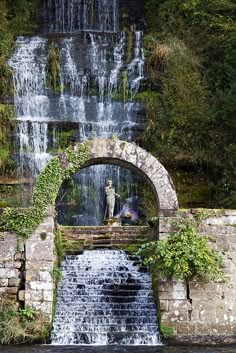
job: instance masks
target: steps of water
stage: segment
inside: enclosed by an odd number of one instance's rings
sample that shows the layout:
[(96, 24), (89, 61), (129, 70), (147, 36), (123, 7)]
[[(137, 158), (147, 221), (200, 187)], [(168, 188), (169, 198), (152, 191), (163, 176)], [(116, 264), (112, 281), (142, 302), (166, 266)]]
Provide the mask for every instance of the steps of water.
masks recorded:
[(139, 271), (141, 260), (138, 256), (131, 256), (123, 251), (115, 250), (87, 250), (76, 256), (66, 256), (61, 268), (64, 275), (59, 287), (55, 319), (53, 328), (52, 339), (52, 344), (158, 344), (159, 340), (157, 325), (156, 307), (153, 300), (150, 275)]

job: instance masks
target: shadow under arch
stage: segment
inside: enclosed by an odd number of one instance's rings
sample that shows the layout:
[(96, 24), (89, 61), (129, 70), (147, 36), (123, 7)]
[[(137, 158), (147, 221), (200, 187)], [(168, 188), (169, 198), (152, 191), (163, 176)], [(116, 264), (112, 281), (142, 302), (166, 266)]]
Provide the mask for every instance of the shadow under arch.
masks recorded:
[[(107, 164), (121, 166), (133, 171), (145, 179), (150, 185), (153, 191), (157, 201), (158, 213), (161, 214), (166, 211), (176, 211), (178, 208), (178, 201), (174, 185), (169, 174), (162, 164), (153, 156), (149, 153), (135, 144), (117, 140), (98, 140), (96, 139), (85, 142), (84, 145), (88, 146), (89, 152), (90, 150), (89, 156), (84, 163), (80, 166), (80, 170), (94, 165)], [(64, 161), (64, 163), (68, 168), (68, 161), (66, 164), (67, 156), (66, 151), (58, 156), (59, 160)], [(81, 143), (73, 145), (73, 150), (75, 151), (81, 147)]]

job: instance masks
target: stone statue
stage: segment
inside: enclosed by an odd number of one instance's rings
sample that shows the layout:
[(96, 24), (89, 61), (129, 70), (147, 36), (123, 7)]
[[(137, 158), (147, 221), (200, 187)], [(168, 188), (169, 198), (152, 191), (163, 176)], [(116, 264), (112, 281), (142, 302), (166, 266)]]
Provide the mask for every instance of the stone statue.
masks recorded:
[(114, 217), (115, 199), (116, 195), (119, 199), (120, 197), (120, 195), (115, 192), (115, 188), (113, 187), (112, 182), (111, 180), (108, 180), (108, 184), (105, 188), (106, 200), (106, 208), (105, 219), (107, 214), (108, 214), (108, 218), (111, 219)]

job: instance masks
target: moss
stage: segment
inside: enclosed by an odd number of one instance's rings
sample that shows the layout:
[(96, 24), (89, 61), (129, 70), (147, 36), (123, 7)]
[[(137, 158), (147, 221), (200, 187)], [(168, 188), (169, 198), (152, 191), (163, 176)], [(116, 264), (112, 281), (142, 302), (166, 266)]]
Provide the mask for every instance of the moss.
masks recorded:
[(127, 39), (126, 56), (126, 63), (128, 64), (130, 63), (132, 59), (133, 45), (133, 32), (129, 29), (130, 30), (126, 30)]
[(69, 145), (73, 136), (78, 132), (74, 129), (72, 129), (68, 131), (61, 130), (57, 130), (54, 132), (50, 131), (49, 134), (50, 138), (55, 139), (54, 146), (53, 148), (49, 148), (48, 152), (51, 153), (60, 153), (66, 149)]
[(59, 49), (53, 41), (49, 41), (48, 52), (48, 60), (46, 68), (47, 74), (47, 80), (48, 86), (52, 88), (55, 92), (59, 92), (61, 91), (60, 78), (60, 53)]
[(126, 102), (127, 98), (127, 88), (128, 80), (127, 71), (125, 70), (123, 70), (122, 75), (122, 97), (124, 102)]
[(0, 172), (2, 175), (7, 174), (11, 174), (14, 170), (15, 163), (14, 162), (12, 158), (13, 146), (13, 144), (11, 140), (15, 126), (16, 121), (13, 107), (10, 105), (4, 104), (0, 104)]

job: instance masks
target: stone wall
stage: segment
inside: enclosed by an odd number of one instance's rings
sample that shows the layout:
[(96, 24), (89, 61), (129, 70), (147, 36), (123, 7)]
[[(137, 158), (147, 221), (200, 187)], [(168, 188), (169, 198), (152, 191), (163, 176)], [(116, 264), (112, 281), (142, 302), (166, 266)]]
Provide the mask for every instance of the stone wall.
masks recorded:
[(25, 249), (26, 269), (25, 294), (25, 305), (28, 307), (32, 307), (45, 313), (51, 318), (52, 315), (54, 287), (53, 278), (53, 270), (55, 257), (54, 252), (54, 218), (52, 213), (37, 229), (31, 238), (26, 243)]
[[(220, 252), (224, 259), (224, 270), (226, 279), (226, 283), (213, 283), (194, 281), (190, 281), (188, 285), (174, 280), (170, 281), (164, 281), (159, 282), (159, 294), (162, 322), (167, 325), (173, 327), (175, 340), (182, 342), (221, 342), (236, 343), (236, 226), (236, 211), (217, 211), (205, 210), (205, 215), (209, 214), (206, 219), (202, 221), (198, 229), (199, 233), (209, 235), (209, 241), (211, 246)], [(178, 217), (194, 217), (196, 210), (185, 212), (178, 212), (170, 217), (160, 217), (160, 239), (164, 239), (173, 229), (173, 221)]]
[[(32, 307), (43, 312), (51, 319), (52, 314), (54, 285), (53, 281), (54, 253), (54, 219), (52, 211), (47, 218), (38, 228), (26, 243), (22, 245), (17, 243), (17, 238), (14, 234), (6, 233), (0, 233), (0, 301), (4, 298), (10, 299), (15, 302), (18, 306)], [(16, 250), (20, 247), (20, 250)]]
[[(191, 281), (187, 284), (172, 280), (162, 280), (159, 284), (159, 291), (160, 309), (163, 323), (174, 328), (174, 337), (171, 339), (180, 342), (222, 342), (236, 342), (236, 216), (236, 211), (221, 211), (201, 210), (203, 217), (198, 230), (200, 234), (207, 234), (212, 247), (219, 251), (224, 259), (224, 270), (227, 281), (223, 283), (212, 283), (196, 281)], [(54, 245), (54, 219), (52, 211), (45, 221), (41, 224), (33, 235), (26, 243), (24, 249), (17, 250), (17, 238), (9, 233), (1, 233), (0, 238), (0, 298), (5, 295), (19, 304), (25, 302), (25, 306), (27, 306), (42, 310), (50, 319), (52, 314), (54, 285), (53, 280), (53, 268), (55, 260)], [(180, 217), (193, 218), (197, 214), (196, 210), (187, 211), (162, 213), (159, 219), (159, 238), (164, 239), (174, 230), (173, 221)]]
[(18, 304), (23, 300), (23, 293), (22, 289), (24, 289), (25, 277), (24, 275), (25, 261), (24, 249), (17, 250), (19, 247), (19, 243), (17, 246), (17, 240), (16, 236), (7, 232), (2, 232), (4, 233), (0, 233), (0, 301), (5, 296)]

